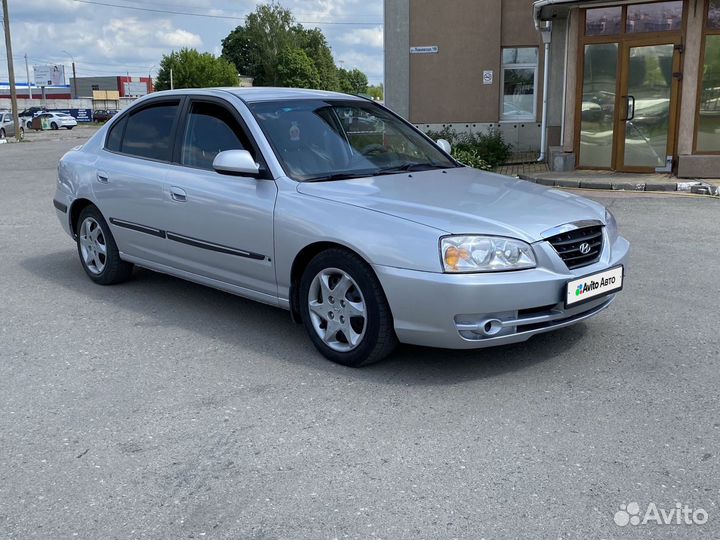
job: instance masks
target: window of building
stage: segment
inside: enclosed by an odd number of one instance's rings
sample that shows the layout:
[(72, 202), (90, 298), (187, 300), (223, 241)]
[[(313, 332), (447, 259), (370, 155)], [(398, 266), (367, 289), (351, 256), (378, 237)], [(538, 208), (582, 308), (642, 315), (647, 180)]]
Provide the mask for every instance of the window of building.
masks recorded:
[(613, 7), (606, 7), (590, 9), (586, 10), (586, 24), (585, 35), (590, 36), (620, 34), (622, 25), (622, 6), (617, 6)]
[(698, 111), (696, 131), (696, 151), (700, 153), (713, 153), (720, 152), (720, 0), (710, 0), (708, 8), (704, 41), (703, 61), (698, 100)]
[[(683, 0), (667, 0), (666, 1), (632, 4), (621, 6), (590, 8), (585, 10), (585, 37), (658, 32), (677, 32), (681, 30), (683, 18)], [(717, 14), (717, 19), (720, 24), (720, 10)]]
[(508, 121), (535, 120), (536, 114), (536, 90), (537, 84), (538, 50), (535, 46), (527, 48), (507, 48), (502, 50), (502, 67), (501, 72), (503, 93), (502, 97), (501, 120)]
[(720, 0), (710, 0), (709, 8), (708, 9), (707, 28), (713, 30), (720, 30)]
[(94, 84), (90, 86), (93, 91), (100, 90), (100, 88), (98, 84)]
[(179, 103), (175, 102), (164, 102), (144, 108), (137, 112), (131, 114), (127, 119), (121, 144), (120, 152), (144, 158), (166, 161), (171, 160), (172, 142), (171, 137)]
[(188, 121), (181, 154), (181, 163), (188, 166), (212, 170), (212, 166), (215, 156), (222, 151), (237, 149), (246, 149), (251, 151), (245, 135), (241, 127), (222, 106), (212, 103), (196, 102), (192, 106)]
[(682, 24), (683, 4), (681, 0), (668, 1), (644, 4), (627, 5), (626, 32), (630, 33), (645, 32), (659, 32), (680, 30)]

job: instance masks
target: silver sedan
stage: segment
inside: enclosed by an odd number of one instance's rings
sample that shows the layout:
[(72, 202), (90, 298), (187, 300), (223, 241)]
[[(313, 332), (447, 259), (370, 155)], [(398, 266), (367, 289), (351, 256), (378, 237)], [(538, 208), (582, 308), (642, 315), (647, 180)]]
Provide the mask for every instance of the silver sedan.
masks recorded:
[(61, 158), (54, 205), (63, 228), (75, 239), (81, 264), (91, 281), (108, 286), (129, 279), (135, 264), (289, 310), (294, 321), (303, 323), (316, 348), (332, 361), (358, 367), (387, 356), (399, 342), (446, 348), (477, 348), (523, 341), (534, 335), (585, 320), (608, 307), (623, 284), (629, 248), (611, 213), (599, 204), (572, 194), (463, 166), (451, 157), (448, 142), (431, 140), (388, 109), (365, 99), (336, 93), (288, 89), (252, 88), (191, 90), (154, 93), (113, 118), (87, 142)]

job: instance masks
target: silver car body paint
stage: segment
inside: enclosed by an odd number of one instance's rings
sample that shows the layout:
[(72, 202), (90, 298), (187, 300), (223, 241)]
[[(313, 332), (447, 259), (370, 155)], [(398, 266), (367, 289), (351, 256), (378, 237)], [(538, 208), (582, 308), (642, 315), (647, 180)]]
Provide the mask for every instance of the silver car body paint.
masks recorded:
[[(614, 294), (572, 308), (564, 309), (565, 285), (569, 280), (619, 265), (628, 265), (629, 242), (604, 230), (602, 252), (595, 263), (571, 271), (547, 241), (548, 231), (572, 228), (571, 223), (592, 220), (605, 223), (605, 207), (583, 197), (512, 178), (468, 168), (459, 168), (317, 183), (298, 182), (288, 177), (248, 107), (248, 102), (316, 98), (360, 99), (341, 94), (305, 90), (253, 88), (186, 90), (155, 93), (140, 99), (133, 107), (172, 96), (205, 96), (219, 99), (236, 109), (264, 158), (270, 179), (240, 177), (113, 153), (104, 149), (106, 133), (123, 115), (119, 113), (83, 145), (68, 152), (60, 161), (55, 206), (64, 231), (74, 237), (70, 219), (73, 203), (84, 198), (96, 205), (108, 220), (124, 260), (286, 309), (290, 308), (292, 266), (301, 250), (318, 243), (338, 244), (356, 252), (373, 267), (388, 300), (398, 337), (402, 342), (448, 348), (475, 348), (522, 341), (533, 335), (584, 320), (609, 306)], [(533, 245), (537, 268), (508, 272), (456, 274), (444, 273), (439, 252), (439, 238), (451, 233), (496, 235), (520, 239)], [(504, 321), (504, 327), (494, 336), (481, 336), (466, 330), (489, 319)]]

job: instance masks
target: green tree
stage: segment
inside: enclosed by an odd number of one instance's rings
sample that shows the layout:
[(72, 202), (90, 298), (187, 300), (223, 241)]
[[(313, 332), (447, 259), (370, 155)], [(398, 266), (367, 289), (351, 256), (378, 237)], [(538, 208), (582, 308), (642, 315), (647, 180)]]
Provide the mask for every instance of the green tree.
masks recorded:
[(238, 75), (235, 66), (223, 58), (218, 58), (210, 53), (201, 53), (194, 49), (183, 48), (179, 51), (163, 56), (155, 83), (156, 90), (165, 90), (170, 89), (170, 70), (172, 69), (174, 88), (196, 88), (222, 86), (237, 86), (239, 82)]
[(236, 65), (239, 74), (253, 76), (255, 85), (262, 86), (275, 86), (280, 85), (277, 70), (279, 56), (287, 49), (296, 48), (298, 43), (297, 28), (294, 23), (294, 19), (290, 11), (278, 5), (270, 4), (257, 6), (256, 11), (247, 16), (245, 24), (234, 29), (222, 42), (222, 57)]
[(358, 70), (347, 72), (336, 67), (331, 50), (323, 33), (318, 28), (308, 29), (297, 23), (289, 10), (273, 3), (260, 5), (246, 19), (245, 24), (234, 29), (222, 42), (222, 57), (233, 63), (240, 74), (253, 77), (255, 86), (293, 86), (343, 91), (364, 92), (367, 86), (367, 78)]
[(294, 48), (287, 48), (281, 52), (278, 58), (277, 69), (277, 84), (280, 86), (302, 88), (319, 88), (321, 85), (321, 79), (317, 69), (314, 63), (302, 49)]
[(299, 43), (300, 47), (314, 63), (320, 79), (320, 83), (316, 88), (326, 90), (337, 90), (339, 82), (336, 68), (332, 53), (324, 35), (320, 29), (305, 29), (298, 27)]
[(346, 70), (342, 68), (338, 68), (339, 88), (340, 91), (351, 94), (362, 94), (367, 93), (368, 87), (368, 80), (366, 75), (358, 69)]
[(366, 93), (375, 100), (384, 100), (384, 87), (382, 83), (381, 84), (368, 86)]

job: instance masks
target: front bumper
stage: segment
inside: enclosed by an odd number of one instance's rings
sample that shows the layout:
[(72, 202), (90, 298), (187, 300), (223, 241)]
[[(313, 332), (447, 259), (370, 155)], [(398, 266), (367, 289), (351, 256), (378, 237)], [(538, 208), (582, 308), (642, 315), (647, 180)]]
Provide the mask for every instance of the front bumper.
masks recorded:
[[(535, 269), (497, 273), (457, 274), (423, 272), (376, 265), (375, 269), (387, 297), (394, 319), (396, 333), (402, 343), (454, 349), (474, 349), (524, 341), (536, 334), (568, 326), (593, 316), (608, 307), (614, 298), (615, 293), (568, 309), (564, 308), (565, 286), (569, 280), (622, 264), (627, 272), (629, 243), (620, 236), (610, 247), (606, 235), (600, 259), (594, 264), (573, 270), (568, 269), (549, 243), (543, 241), (533, 244), (538, 264)], [(489, 333), (483, 331), (484, 323), (489, 320), (502, 321)]]

